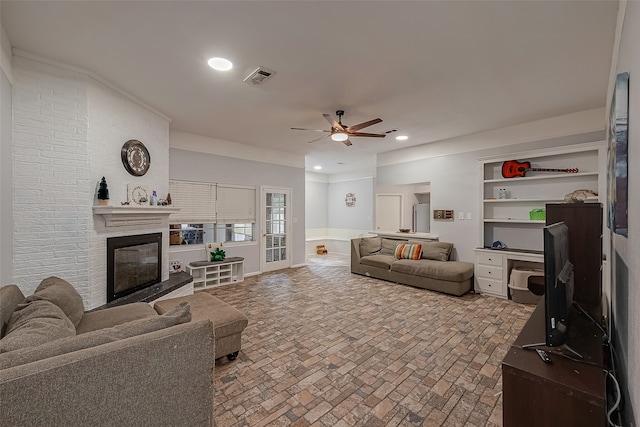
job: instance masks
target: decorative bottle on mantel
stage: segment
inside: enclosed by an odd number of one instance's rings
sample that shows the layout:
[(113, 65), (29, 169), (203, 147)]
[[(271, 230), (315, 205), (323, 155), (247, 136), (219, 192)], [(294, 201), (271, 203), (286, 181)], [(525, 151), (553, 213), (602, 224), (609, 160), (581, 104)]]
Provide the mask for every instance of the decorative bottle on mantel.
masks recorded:
[(154, 190), (152, 191), (151, 204), (152, 206), (156, 206), (158, 205), (157, 194), (156, 190)]

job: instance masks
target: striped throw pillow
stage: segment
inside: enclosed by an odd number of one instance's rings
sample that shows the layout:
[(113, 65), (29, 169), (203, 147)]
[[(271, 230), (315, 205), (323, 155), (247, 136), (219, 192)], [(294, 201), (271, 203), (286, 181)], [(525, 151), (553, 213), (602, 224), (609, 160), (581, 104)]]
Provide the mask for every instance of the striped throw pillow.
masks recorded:
[(421, 258), (422, 250), (422, 244), (410, 244), (402, 243), (397, 245), (395, 252), (395, 258), (400, 259), (407, 259), (418, 260)]

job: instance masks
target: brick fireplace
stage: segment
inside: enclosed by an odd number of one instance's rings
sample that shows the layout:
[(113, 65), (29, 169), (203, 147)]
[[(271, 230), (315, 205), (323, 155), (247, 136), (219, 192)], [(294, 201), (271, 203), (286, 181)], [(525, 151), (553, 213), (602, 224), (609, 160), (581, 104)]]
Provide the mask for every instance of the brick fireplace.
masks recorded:
[[(103, 175), (107, 180), (110, 195), (109, 206), (117, 209), (127, 198), (127, 185), (142, 184), (163, 194), (167, 194), (169, 177), (169, 119), (93, 73), (55, 63), (30, 55), (22, 55), (18, 50), (13, 59), (14, 83), (13, 111), (14, 223), (14, 246), (13, 279), (25, 294), (31, 294), (43, 278), (53, 275), (63, 278), (74, 285), (83, 298), (86, 310), (107, 303), (107, 238), (129, 235), (155, 233), (162, 233), (162, 266), (168, 266), (168, 215), (145, 225), (121, 224), (107, 226), (104, 217), (94, 209), (98, 184)], [(148, 173), (140, 178), (128, 174), (121, 161), (120, 152), (122, 145), (132, 138), (144, 142), (151, 154), (152, 162)], [(168, 267), (162, 270), (162, 280), (166, 280), (169, 275)]]

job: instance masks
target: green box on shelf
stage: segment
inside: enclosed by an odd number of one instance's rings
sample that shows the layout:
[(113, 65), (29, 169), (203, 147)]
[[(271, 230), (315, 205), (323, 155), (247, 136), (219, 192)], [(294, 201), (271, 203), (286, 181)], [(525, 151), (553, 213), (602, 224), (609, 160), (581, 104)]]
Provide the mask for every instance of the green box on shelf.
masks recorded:
[(533, 220), (545, 220), (546, 218), (546, 214), (545, 209), (534, 209), (529, 212), (530, 219)]

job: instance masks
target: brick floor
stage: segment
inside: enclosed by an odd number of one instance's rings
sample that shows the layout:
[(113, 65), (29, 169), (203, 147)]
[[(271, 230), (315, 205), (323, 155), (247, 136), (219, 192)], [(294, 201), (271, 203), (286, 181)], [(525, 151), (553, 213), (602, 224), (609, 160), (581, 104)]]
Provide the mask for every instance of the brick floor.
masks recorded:
[(231, 363), (225, 358), (216, 361), (215, 407), (217, 427), (267, 426), (501, 426), (501, 363), (509, 344), (515, 339), (534, 308), (505, 300), (472, 294), (456, 297), (352, 274), (347, 266), (310, 265), (246, 278), (244, 282), (205, 290), (245, 312), (250, 321), (242, 336), (242, 350), (237, 360)]

